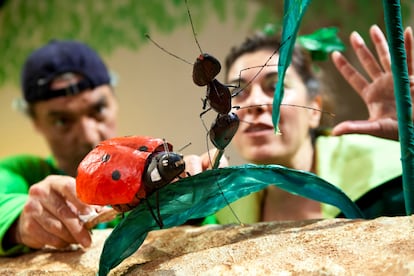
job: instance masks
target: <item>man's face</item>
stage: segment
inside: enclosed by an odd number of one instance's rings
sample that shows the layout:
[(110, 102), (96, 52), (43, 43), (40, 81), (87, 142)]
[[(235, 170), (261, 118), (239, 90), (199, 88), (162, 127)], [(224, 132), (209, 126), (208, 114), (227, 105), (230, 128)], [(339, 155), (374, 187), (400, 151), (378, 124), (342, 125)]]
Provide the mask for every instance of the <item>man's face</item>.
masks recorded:
[[(87, 90), (75, 95), (57, 97), (49, 100), (36, 102), (32, 106), (33, 122), (36, 128), (45, 138), (58, 164), (59, 168), (69, 175), (76, 176), (77, 167), (80, 162), (90, 150), (91, 150), (101, 141), (114, 137), (116, 133), (116, 122), (118, 107), (117, 102), (113, 93), (110, 85), (103, 85), (91, 90)], [(60, 89), (68, 86), (69, 81), (60, 79), (52, 82), (51, 89)]]

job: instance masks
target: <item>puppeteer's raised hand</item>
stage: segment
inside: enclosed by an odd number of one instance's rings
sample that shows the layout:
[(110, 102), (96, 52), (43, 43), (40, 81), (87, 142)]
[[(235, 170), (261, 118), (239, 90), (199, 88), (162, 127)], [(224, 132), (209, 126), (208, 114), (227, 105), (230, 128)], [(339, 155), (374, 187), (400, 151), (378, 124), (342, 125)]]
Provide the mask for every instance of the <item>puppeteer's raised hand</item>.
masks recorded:
[[(349, 84), (353, 87), (363, 100), (368, 108), (369, 116), (368, 120), (350, 121), (343, 122), (334, 127), (332, 134), (338, 135), (354, 133), (363, 134), (367, 134), (389, 139), (398, 140), (398, 125), (393, 83), (393, 76), (391, 70), (391, 64), (390, 55), (386, 38), (381, 30), (377, 25), (373, 25), (370, 29), (370, 35), (378, 56), (378, 60), (368, 48), (362, 38), (357, 32), (353, 32), (350, 36), (350, 42), (361, 64), (369, 77), (368, 79), (352, 66), (346, 58), (338, 52), (332, 53), (332, 60), (338, 70)], [(405, 47), (407, 55), (407, 59), (408, 73), (410, 77), (411, 98), (414, 94), (414, 86), (413, 33), (411, 27), (407, 27), (404, 32)]]

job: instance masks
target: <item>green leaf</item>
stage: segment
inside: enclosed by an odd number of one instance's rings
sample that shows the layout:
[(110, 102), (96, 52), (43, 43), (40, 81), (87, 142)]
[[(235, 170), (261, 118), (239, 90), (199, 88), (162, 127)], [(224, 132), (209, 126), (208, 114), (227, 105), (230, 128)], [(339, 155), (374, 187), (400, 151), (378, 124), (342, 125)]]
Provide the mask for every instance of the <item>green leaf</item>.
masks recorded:
[(334, 27), (328, 27), (326, 28), (322, 28), (318, 30), (311, 34), (299, 36), (297, 40), (300, 45), (311, 52), (312, 58), (314, 60), (327, 60), (328, 54), (334, 51), (342, 51), (345, 49), (345, 45), (337, 35), (338, 29)]
[[(245, 165), (205, 171), (200, 174), (179, 180), (160, 189), (158, 193), (158, 200), (162, 220), (165, 228), (181, 225), (190, 219), (202, 218), (212, 214), (234, 201), (251, 193), (262, 190), (268, 186), (273, 185), (291, 193), (336, 206), (349, 218), (359, 218), (364, 217), (359, 209), (341, 190), (313, 174), (307, 172), (299, 171), (275, 165)], [(141, 245), (149, 231), (160, 228), (155, 222), (146, 204), (142, 203), (133, 210), (129, 214), (113, 231), (105, 242), (100, 260), (99, 275), (106, 275), (112, 269), (137, 250)], [(148, 198), (149, 205), (153, 207), (157, 206), (156, 196), (154, 194)]]
[(310, 0), (294, 0), (290, 1), (285, 1), (284, 6), (283, 28), (282, 35), (282, 44), (279, 53), (279, 59), (278, 63), (279, 69), (279, 80), (276, 85), (274, 97), (273, 102), (273, 109), (272, 118), (275, 131), (279, 131), (278, 125), (279, 121), (280, 111), (280, 105), (282, 101), (284, 93), (284, 78), (287, 70), (291, 62), (293, 49), (296, 41), (296, 38), (301, 21), (308, 6)]

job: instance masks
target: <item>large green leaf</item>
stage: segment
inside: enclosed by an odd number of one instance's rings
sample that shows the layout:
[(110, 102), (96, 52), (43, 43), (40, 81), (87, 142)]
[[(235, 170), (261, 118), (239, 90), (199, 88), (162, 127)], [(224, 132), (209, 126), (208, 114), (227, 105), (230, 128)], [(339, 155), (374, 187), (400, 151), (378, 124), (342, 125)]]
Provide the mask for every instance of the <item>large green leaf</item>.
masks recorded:
[[(182, 179), (159, 190), (158, 195), (158, 202), (155, 194), (146, 199), (151, 207), (159, 206), (162, 220), (165, 228), (181, 225), (190, 219), (202, 218), (212, 214), (224, 207), (228, 204), (251, 193), (262, 190), (268, 186), (273, 185), (294, 194), (300, 195), (311, 199), (336, 206), (349, 218), (363, 218), (362, 214), (358, 207), (339, 189), (313, 174), (307, 172), (295, 170), (275, 165), (245, 165), (241, 166), (231, 167), (206, 171), (194, 176)], [(143, 242), (149, 231), (159, 228), (146, 204), (142, 203), (129, 214), (113, 231), (105, 242), (100, 260), (99, 275), (105, 275), (112, 269), (137, 250)]]

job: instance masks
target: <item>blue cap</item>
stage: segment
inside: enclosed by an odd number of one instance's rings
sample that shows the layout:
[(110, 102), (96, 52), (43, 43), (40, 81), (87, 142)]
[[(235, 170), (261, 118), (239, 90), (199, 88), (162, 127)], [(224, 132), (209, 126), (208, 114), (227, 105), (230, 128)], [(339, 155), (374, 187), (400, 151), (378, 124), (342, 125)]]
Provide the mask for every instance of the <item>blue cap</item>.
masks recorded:
[[(110, 84), (110, 75), (106, 66), (97, 53), (85, 44), (75, 41), (63, 41), (53, 40), (44, 46), (34, 51), (28, 58), (23, 68), (21, 81), (25, 100), (30, 103), (38, 101), (47, 100), (56, 97), (76, 94), (88, 89), (93, 89), (98, 86), (106, 84)], [(76, 73), (81, 75), (85, 78), (80, 82), (67, 88), (58, 90), (51, 90), (50, 85), (54, 78), (65, 73)]]

